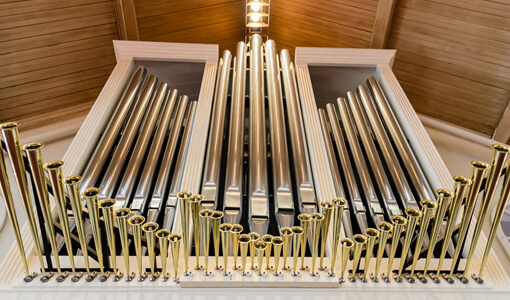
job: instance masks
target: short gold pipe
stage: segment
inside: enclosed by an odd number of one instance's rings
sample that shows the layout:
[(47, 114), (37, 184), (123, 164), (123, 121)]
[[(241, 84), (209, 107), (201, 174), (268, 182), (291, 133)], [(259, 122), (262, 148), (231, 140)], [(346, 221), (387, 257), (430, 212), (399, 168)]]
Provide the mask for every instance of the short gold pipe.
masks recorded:
[(213, 243), (215, 255), (215, 270), (219, 270), (220, 269), (219, 262), (219, 255), (220, 233), (219, 228), (221, 221), (221, 220), (224, 214), (220, 211), (214, 211), (212, 217), (211, 215), (212, 225)]
[(143, 224), (141, 228), (142, 230), (145, 234), (147, 244), (147, 248), (149, 256), (150, 267), (152, 276), (151, 278), (157, 278), (160, 274), (155, 272), (155, 232), (158, 230), (159, 226), (157, 223), (153, 222), (149, 222), (144, 224)]
[(272, 242), (274, 250), (274, 263), (275, 267), (274, 268), (275, 272), (272, 274), (275, 276), (279, 276), (282, 274), (278, 271), (279, 269), (279, 264), (281, 253), (284, 243), (284, 242), (283, 238), (279, 236), (276, 236), (272, 238)]
[(445, 235), (443, 241), (441, 253), (436, 273), (436, 276), (439, 276), (448, 248), (449, 242), (451, 240), (460, 209), (467, 191), (471, 182), (467, 177), (460, 176), (453, 177), (455, 183), (454, 188), (454, 197), (451, 202), (448, 219), (446, 226), (446, 230)]
[(256, 254), (257, 252), (257, 260), (259, 272), (258, 270), (258, 276), (263, 276), (264, 272), (263, 271), (263, 261), (265, 254), (265, 250), (267, 246), (266, 243), (265, 243), (261, 241), (257, 241), (255, 244)]
[(251, 265), (250, 269), (253, 270), (255, 269), (255, 265), (254, 267), (255, 262), (255, 258), (256, 252), (255, 247), (255, 243), (259, 240), (260, 236), (258, 233), (254, 232), (250, 232), (248, 235), (250, 238), (250, 253)]
[(176, 234), (171, 234), (168, 238), (170, 245), (171, 249), (172, 257), (174, 272), (174, 279), (173, 277), (174, 282), (178, 282), (179, 263), (180, 255), (180, 248), (182, 237), (182, 235)]
[(273, 235), (268, 234), (261, 236), (261, 241), (265, 243), (266, 243), (265, 258), (266, 256), (266, 270), (271, 270), (270, 261), (272, 246), (272, 242)]
[(425, 236), (426, 236), (430, 221), (433, 218), (437, 205), (435, 201), (425, 199), (420, 201), (422, 208), (422, 217), (420, 223), (420, 229), (418, 234), (414, 252), (412, 265), (410, 275), (411, 279), (413, 277), (418, 259), (419, 259), (423, 243)]
[(496, 144), (497, 145), (491, 145), (494, 151), (484, 191), (484, 195), (480, 207), (474, 232), (469, 250), (463, 275), (464, 279), (467, 276), (472, 258), (478, 242), (482, 229), (484, 221), (487, 215), (493, 199), (499, 179), (501, 173), (506, 163), (510, 150), (508, 146)]
[(371, 228), (369, 228), (365, 230), (365, 234), (368, 239), (367, 242), (365, 259), (363, 276), (365, 280), (366, 280), (369, 268), (371, 257), (372, 259), (373, 250), (376, 240), (379, 236), (379, 231), (375, 229)]
[(367, 237), (361, 234), (357, 234), (353, 236), (354, 246), (353, 264), (352, 277), (355, 277), (358, 269), (361, 257), (361, 254), (367, 241)]
[(324, 219), (321, 224), (321, 248), (320, 253), (319, 270), (325, 270), (324, 261), (325, 252), (329, 230), (330, 221), (331, 219), (331, 215), (333, 211), (334, 205), (332, 201), (324, 201), (320, 203), (321, 211), (324, 216)]
[[(209, 248), (210, 244), (211, 222), (211, 216), (213, 215), (213, 211), (210, 209), (204, 209), (199, 212), (201, 229), (201, 233), (203, 237), (204, 257), (204, 267), (205, 271), (203, 275), (208, 276), (212, 274), (209, 271)], [(197, 251), (199, 249), (194, 249)]]
[[(21, 151), (19, 134), (18, 129), (18, 124), (14, 122), (0, 124), (0, 130), (4, 140), (14, 173), (27, 217), (31, 233), (41, 268), (41, 274), (42, 276), (41, 281), (47, 281), (51, 275), (49, 277), (46, 273), (41, 246), (38, 233), (35, 217), (32, 206), (32, 202), (28, 186), (25, 167)], [(31, 281), (33, 278), (26, 269), (27, 276), (25, 278), (26, 281)]]
[(342, 258), (341, 265), (340, 281), (344, 283), (344, 277), (351, 251), (352, 247), (354, 246), (354, 242), (350, 239), (349, 238), (345, 238), (340, 241), (340, 242), (342, 250), (341, 255)]
[(469, 188), (468, 193), (466, 197), (463, 215), (461, 220), (459, 232), (457, 240), (457, 244), (454, 255), (452, 261), (449, 277), (450, 279), (452, 277), (458, 260), (462, 249), (462, 246), (466, 237), (469, 226), (473, 213), (481, 186), (486, 173), (489, 167), (489, 165), (483, 162), (477, 161), (471, 162), (472, 167), (472, 171), (470, 179), (472, 183)]
[(139, 277), (138, 281), (143, 281), (147, 277), (146, 273), (143, 269), (142, 254), (142, 243), (141, 245), (142, 232), (141, 227), (145, 221), (144, 217), (140, 215), (136, 215), (129, 218), (127, 223), (131, 225), (133, 235), (133, 239), (137, 260), (138, 271)]
[(330, 272), (330, 276), (335, 276), (335, 268), (338, 251), (338, 245), (340, 240), (340, 236), (342, 228), (342, 220), (345, 207), (347, 204), (347, 200), (343, 198), (336, 198), (332, 201), (334, 206), (333, 211), (333, 239), (332, 252)]
[(246, 272), (246, 263), (248, 251), (249, 245), (250, 247), (251, 240), (250, 236), (247, 234), (241, 234), (238, 239), (241, 255), (241, 272), (242, 276), (247, 276), (249, 273)]
[(382, 261), (382, 259), (388, 239), (393, 227), (391, 223), (384, 221), (377, 223), (377, 227), (380, 233), (378, 249), (377, 253), (376, 264), (373, 279), (373, 281), (377, 282), (378, 280), (380, 265)]
[(283, 247), (283, 265), (282, 270), (286, 270), (288, 269), (287, 264), (287, 259), (290, 247), (292, 236), (293, 235), (292, 231), (290, 227), (283, 227), (280, 229), (280, 233), (283, 238), (284, 242)]
[(318, 276), (318, 275), (315, 271), (315, 266), (318, 248), (320, 234), (322, 221), (324, 220), (324, 215), (320, 213), (313, 213), (310, 218), (312, 234), (312, 258), (311, 267), (310, 272), (311, 270), (311, 276)]
[(42, 163), (42, 155), (41, 148), (43, 147), (43, 143), (30, 143), (23, 146), (23, 149), (26, 154), (28, 160), (31, 173), (34, 180), (35, 190), (41, 208), (48, 240), (50, 244), (53, 254), (57, 270), (58, 277), (57, 280), (62, 281), (66, 276), (61, 271), (60, 261), (58, 253), (58, 249), (56, 243), (56, 236), (53, 224), (53, 220), (51, 208), (48, 196), (48, 192), (46, 182), (46, 178), (44, 174)]
[(97, 188), (87, 188), (80, 194), (86, 199), (87, 209), (92, 229), (93, 237), (99, 266), (101, 275), (101, 280), (106, 280), (108, 274), (104, 273), (104, 267), (102, 246), (101, 231), (99, 224), (99, 219), (98, 196), (101, 191)]
[(164, 282), (168, 280), (169, 276), (167, 272), (167, 267), (168, 249), (168, 245), (169, 241), (168, 238), (171, 234), (170, 230), (165, 229), (161, 229), (155, 232), (155, 234), (158, 239), (159, 244), (160, 256), (161, 265), (162, 271), (162, 281)]
[(119, 274), (118, 272), (116, 260), (116, 243), (114, 227), (113, 218), (113, 207), (116, 202), (114, 199), (105, 199), (101, 201), (98, 204), (101, 209), (105, 226), (107, 237), (107, 242), (109, 250), (111, 260), (113, 268), (113, 272), (115, 277), (114, 280), (117, 281), (122, 275), (122, 273)]
[(293, 249), (292, 253), (293, 257), (292, 262), (293, 260), (292, 273), (293, 276), (297, 276), (298, 274), (297, 270), (297, 266), (299, 255), (300, 248), (301, 244), (301, 240), (304, 232), (303, 228), (299, 226), (294, 226), (291, 228), (293, 239)]
[(303, 232), (301, 248), (302, 249), (301, 254), (301, 265), (300, 270), (305, 270), (304, 262), (306, 250), (307, 241), (308, 237), (309, 223), (310, 225), (311, 215), (309, 214), (300, 214), (299, 216), (298, 214), (298, 219), (300, 222), (300, 226), (303, 228), (304, 232)]
[(421, 211), (415, 208), (409, 208), (405, 210), (407, 217), (407, 226), (403, 245), (400, 257), (400, 261), (398, 273), (397, 277), (400, 278), (403, 270), (404, 265), (408, 255), (409, 250), (415, 231), (416, 224), (418, 223), (420, 218), (422, 214)]
[[(189, 240), (190, 234), (189, 230), (190, 218), (190, 213), (189, 198), (194, 195), (190, 192), (186, 191), (182, 191), (176, 194), (178, 203), (180, 215), (182, 231), (182, 236), (181, 236), (183, 247), (184, 265), (185, 269), (184, 272), (184, 276), (190, 275), (189, 268)], [(180, 239), (179, 242), (180, 245)]]
[(229, 243), (231, 232), (233, 227), (231, 224), (227, 223), (223, 223), (218, 226), (218, 227), (222, 242), (222, 249), (224, 264), (223, 269), (224, 273), (223, 271), (224, 276), (226, 276), (230, 275), (230, 272), (228, 272), (228, 267), (229, 247)]
[(233, 270), (237, 270), (239, 268), (237, 264), (238, 255), (239, 251), (239, 238), (243, 230), (243, 226), (238, 224), (234, 224), (232, 227), (231, 234), (232, 241), (233, 257), (234, 267), (233, 265)]
[(129, 208), (120, 208), (113, 212), (116, 219), (119, 230), (120, 239), (121, 243), (124, 260), (125, 269), (126, 275), (126, 281), (131, 281), (134, 277), (134, 273), (130, 273), (130, 262), (129, 264), (130, 257), (129, 248), (128, 229), (127, 225), (128, 225), (127, 220), (131, 212)]
[(391, 275), (392, 271), (392, 267), (396, 251), (399, 244), (400, 236), (404, 229), (407, 222), (407, 220), (402, 216), (393, 216), (389, 219), (391, 219), (393, 228), (392, 233), (392, 242), (390, 247), (390, 251), (388, 259), (387, 272), (384, 277), (388, 277)]
[(202, 195), (192, 195), (188, 200), (190, 205), (192, 218), (193, 222), (193, 231), (195, 251), (196, 263), (195, 270), (201, 270), (199, 255), (200, 257), (200, 219), (199, 215), (201, 204), (203, 197)]
[(440, 229), (443, 223), (444, 218), (450, 201), (453, 197), (453, 192), (449, 190), (445, 189), (439, 189), (436, 191), (437, 197), (437, 209), (433, 223), (433, 227), (430, 236), (429, 247), (427, 253), (424, 269), (424, 275), (427, 275), (428, 270), (433, 253), (435, 249)]

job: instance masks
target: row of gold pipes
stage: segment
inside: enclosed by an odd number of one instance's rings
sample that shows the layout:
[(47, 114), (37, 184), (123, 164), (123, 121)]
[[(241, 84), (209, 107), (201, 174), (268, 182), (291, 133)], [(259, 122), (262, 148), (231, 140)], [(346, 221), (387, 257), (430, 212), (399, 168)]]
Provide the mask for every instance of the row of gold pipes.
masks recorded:
[[(404, 274), (409, 282), (413, 282), (418, 258), (427, 253), (423, 273), (415, 273), (421, 282), (426, 282), (427, 275), (438, 283), (442, 267), (463, 203), (464, 207), (461, 219), (457, 243), (449, 272), (442, 275), (449, 282), (453, 282), (454, 272), (484, 178), (488, 174), (477, 220), (463, 273), (455, 275), (466, 284), (469, 267), (502, 172), (506, 166), (504, 181), (478, 274), (472, 277), (481, 284), (484, 267), (510, 194), (510, 168), (508, 164), (509, 147), (502, 145), (493, 145), (494, 154), (490, 165), (478, 161), (472, 162), (471, 178), (455, 175), (453, 191), (442, 189), (437, 190), (437, 202), (430, 200), (421, 200), (421, 210), (409, 207), (405, 212), (407, 217), (393, 216), (390, 222), (381, 222), (374, 228), (367, 229), (364, 235), (356, 234), (351, 238), (341, 238), (342, 216), (347, 203), (346, 199), (338, 198), (320, 203), (322, 213), (302, 214), (298, 216), (300, 226), (280, 228), (280, 236), (265, 235), (261, 237), (255, 232), (243, 234), (243, 227), (238, 224), (220, 223), (224, 213), (201, 208), (202, 196), (184, 191), (177, 194), (181, 225), (181, 234), (172, 233), (166, 229), (158, 229), (158, 223), (145, 222), (144, 216), (137, 215), (131, 216), (131, 211), (125, 207), (114, 211), (115, 199), (98, 200), (99, 188), (87, 188), (80, 194), (81, 176), (62, 177), (63, 161), (52, 161), (43, 165), (41, 150), (43, 143), (30, 143), (21, 147), (16, 123), (3, 123), (0, 127), (28, 219), (30, 228), (41, 267), (41, 280), (46, 283), (53, 274), (46, 272), (26, 176), (22, 150), (25, 152), (34, 183), (34, 191), (39, 201), (49, 242), (53, 253), (58, 275), (56, 280), (63, 281), (69, 274), (61, 271), (51, 207), (48, 194), (47, 181), (51, 186), (69, 258), (74, 281), (78, 281), (83, 275), (75, 269), (67, 205), (66, 194), (70, 201), (87, 275), (87, 281), (93, 280), (98, 273), (91, 271), (81, 203), (83, 197), (86, 201), (87, 211), (90, 219), (101, 281), (105, 281), (111, 273), (105, 272), (100, 225), (100, 210), (104, 222), (115, 282), (123, 276), (117, 266), (114, 220), (117, 224), (124, 260), (126, 281), (131, 281), (136, 275), (130, 271), (129, 258), (129, 228), (132, 233), (138, 267), (139, 281), (145, 280), (148, 275), (144, 270), (142, 260), (143, 255), (142, 238), (144, 233), (151, 272), (150, 281), (160, 277), (166, 282), (170, 277), (167, 268), (168, 256), (172, 256), (174, 281), (178, 280), (181, 243), (183, 248), (184, 276), (193, 275), (189, 268), (190, 238), (192, 238), (196, 249), (196, 270), (204, 269), (204, 276), (211, 276), (209, 269), (209, 255), (210, 237), (212, 232), (215, 257), (215, 270), (223, 270), (223, 276), (229, 276), (228, 259), (231, 249), (233, 254), (233, 270), (239, 270), (242, 276), (251, 276), (246, 270), (248, 251), (250, 249), (250, 270), (257, 270), (256, 276), (267, 276), (264, 270), (264, 256), (266, 270), (272, 270), (273, 276), (284, 276), (279, 270), (280, 260), (283, 265), (281, 270), (290, 270), (291, 276), (302, 276), (298, 270), (298, 261), (301, 257), (300, 270), (305, 270), (305, 251), (310, 231), (311, 261), (310, 276), (320, 276), (316, 269), (316, 260), (319, 255), (319, 270), (327, 270), (324, 261), (329, 227), (332, 226), (332, 254), (328, 276), (334, 276), (338, 250), (341, 249), (341, 264), (340, 281), (343, 282), (349, 259), (352, 255), (352, 270), (347, 277), (353, 282), (357, 276), (364, 282), (369, 277), (376, 282), (384, 253), (389, 252), (386, 273), (381, 273), (381, 277), (388, 282), (392, 276), (397, 282), (401, 282), (405, 263), (411, 250), (412, 263), (410, 273)], [(0, 187), (15, 234), (25, 273), (25, 281), (30, 281), (38, 274), (29, 272), (28, 265), (6, 170), (4, 158), (0, 154)], [(429, 273), (430, 263), (446, 216), (447, 220), (439, 259), (435, 271)], [(404, 234), (400, 263), (396, 272), (391, 268), (402, 234)], [(369, 274), (370, 260), (377, 244), (377, 252), (374, 272)], [(156, 272), (156, 242), (158, 246), (162, 273)], [(428, 249), (423, 247), (424, 240), (431, 225)], [(365, 252), (363, 272), (358, 272), (363, 251)], [(220, 240), (223, 254), (223, 268), (219, 264)], [(205, 268), (200, 265), (200, 254), (202, 244)], [(292, 267), (286, 264), (292, 245)], [(414, 250), (410, 249), (416, 230), (418, 231)], [(270, 256), (273, 249), (274, 267), (270, 265)], [(237, 264), (240, 250), (241, 264)]]

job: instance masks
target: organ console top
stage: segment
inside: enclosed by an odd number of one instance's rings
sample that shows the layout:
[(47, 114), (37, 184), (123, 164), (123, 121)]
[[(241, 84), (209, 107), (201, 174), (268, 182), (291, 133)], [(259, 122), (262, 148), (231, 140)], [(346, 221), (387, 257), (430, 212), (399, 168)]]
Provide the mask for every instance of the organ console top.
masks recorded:
[[(496, 295), (510, 292), (510, 279), (491, 248), (510, 194), (509, 147), (495, 144), (491, 163), (473, 162), (472, 173), (451, 177), (391, 70), (395, 50), (296, 48), (294, 62), (288, 50), (276, 51), (276, 43), (253, 34), (248, 43), (239, 42), (235, 53), (225, 51), (219, 59), (216, 45), (114, 41), (118, 63), (62, 161), (45, 162), (41, 154), (42, 141), (20, 141), (16, 123), (1, 123), (2, 146), (8, 156), (0, 156), (0, 187), (17, 240), (0, 267), (0, 292), (24, 292), (29, 298), (50, 291), (81, 298), (93, 293), (183, 296), (200, 296), (206, 288), (242, 288), (267, 297), (322, 298), (338, 293), (359, 293), (357, 297), (371, 297), (381, 292), (390, 296), (419, 292), (455, 292), (459, 298), (474, 293)], [(29, 223), (19, 225), (11, 189), (18, 188)], [(244, 297), (245, 290), (212, 289), (206, 292), (216, 298)], [(482, 227), (493, 203), (497, 203), (489, 231)], [(9, 178), (5, 168), (11, 164), (16, 179)]]

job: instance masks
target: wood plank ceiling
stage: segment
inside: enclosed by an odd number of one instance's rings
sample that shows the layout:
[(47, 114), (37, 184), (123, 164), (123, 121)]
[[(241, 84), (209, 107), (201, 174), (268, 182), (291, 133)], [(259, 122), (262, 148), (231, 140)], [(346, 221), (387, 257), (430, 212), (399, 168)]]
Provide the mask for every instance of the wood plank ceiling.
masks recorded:
[[(367, 48), (368, 47), (385, 47), (398, 49), (394, 70), (413, 105), (418, 112), (470, 129), (491, 137), (503, 118), (510, 96), (510, 3), (500, 0), (295, 0), (291, 1), (271, 0), (269, 36), (282, 48), (292, 49), (298, 46)], [(67, 118), (87, 112), (115, 63), (110, 40), (120, 37), (152, 41), (207, 43), (219, 44), (221, 49), (234, 50), (236, 43), (245, 37), (245, 1), (231, 0), (83, 0), (68, 1), (48, 0), (24, 0), (0, 5), (0, 64), (6, 69), (0, 76), (0, 121), (21, 119), (27, 128), (54, 122), (58, 118)], [(497, 129), (498, 139), (509, 140), (510, 129)], [(118, 30), (115, 15), (115, 6), (117, 10)], [(510, 108), (505, 115), (510, 116)]]

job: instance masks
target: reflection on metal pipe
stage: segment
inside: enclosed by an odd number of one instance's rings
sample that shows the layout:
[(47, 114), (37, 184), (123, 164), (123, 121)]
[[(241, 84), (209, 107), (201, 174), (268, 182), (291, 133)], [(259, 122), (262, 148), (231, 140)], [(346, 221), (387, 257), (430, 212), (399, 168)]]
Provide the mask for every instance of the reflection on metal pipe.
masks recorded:
[(115, 210), (114, 215), (116, 219), (119, 230), (119, 234), (124, 258), (125, 269), (126, 275), (126, 280), (127, 282), (131, 281), (134, 277), (134, 272), (130, 272), (130, 262), (129, 264), (130, 256), (129, 250), (128, 229), (128, 218), (131, 212), (128, 208), (122, 208)]
[(113, 281), (118, 281), (122, 277), (122, 273), (118, 272), (116, 260), (116, 253), (117, 255), (116, 247), (116, 243), (114, 227), (113, 218), (113, 208), (116, 203), (115, 199), (105, 199), (101, 201), (98, 204), (101, 209), (106, 229), (107, 237), (107, 241), (113, 268), (113, 272), (115, 276)]

